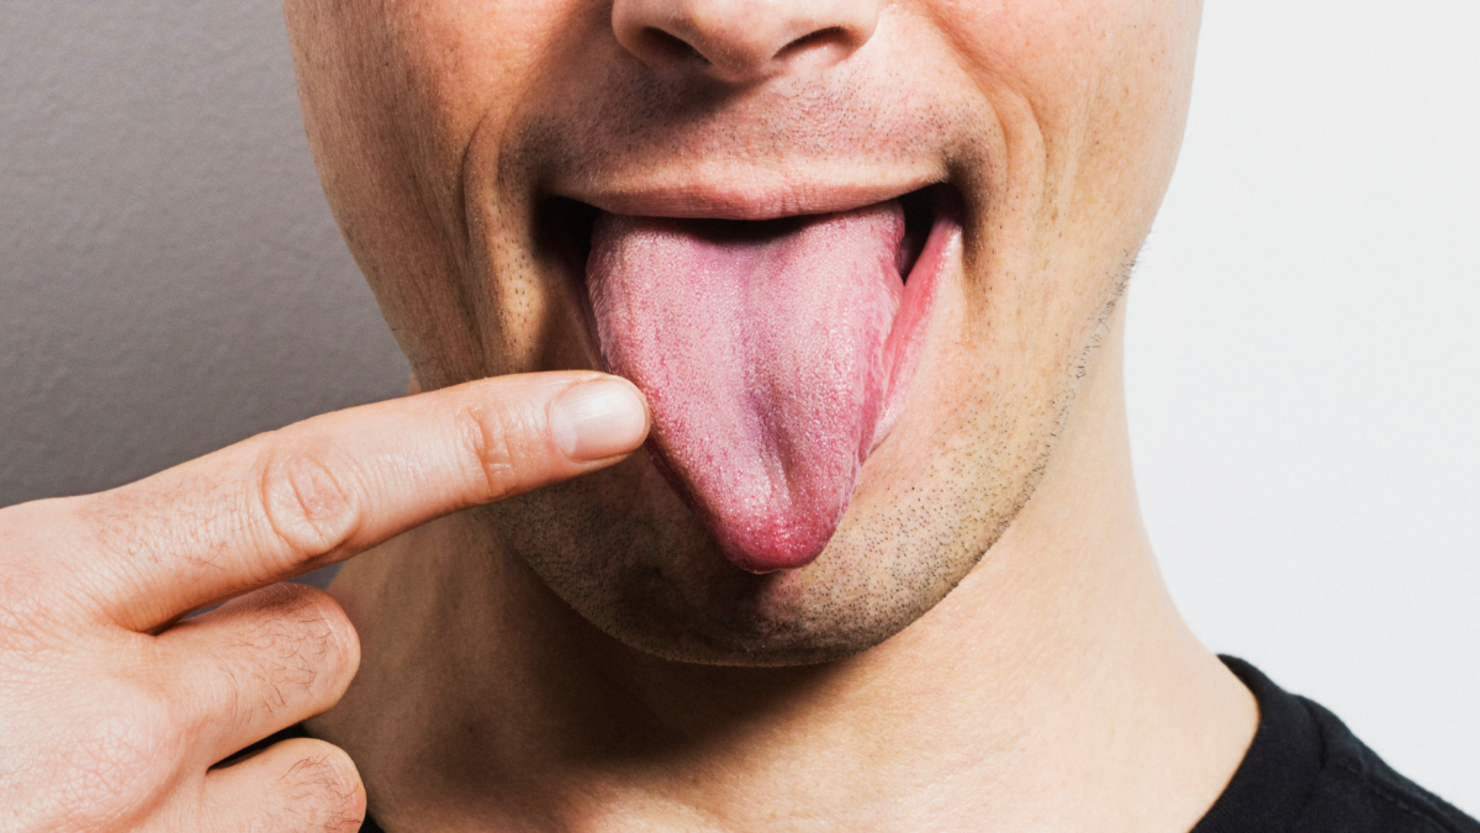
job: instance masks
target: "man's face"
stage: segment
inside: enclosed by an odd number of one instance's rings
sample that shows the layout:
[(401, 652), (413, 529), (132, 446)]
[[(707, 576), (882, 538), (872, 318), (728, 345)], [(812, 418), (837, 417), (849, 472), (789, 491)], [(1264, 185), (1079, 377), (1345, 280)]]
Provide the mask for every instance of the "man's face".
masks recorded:
[(873, 646), (924, 614), (967, 574), (1031, 495), (1166, 186), (1182, 132), (1200, 4), (1195, 0), (898, 0), (653, 0), (500, 2), (287, 0), (309, 137), (334, 211), (421, 383), (430, 388), (495, 374), (572, 367), (610, 368), (636, 379), (654, 406), (654, 454), (483, 510), (494, 533), (572, 607), (619, 640), (665, 657), (720, 663), (773, 664), (824, 660)]

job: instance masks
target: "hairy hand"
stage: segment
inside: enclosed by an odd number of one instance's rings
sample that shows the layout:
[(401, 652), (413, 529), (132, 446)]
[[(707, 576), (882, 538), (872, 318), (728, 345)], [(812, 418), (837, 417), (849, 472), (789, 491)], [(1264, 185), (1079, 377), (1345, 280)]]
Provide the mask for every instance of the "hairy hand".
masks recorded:
[[(516, 494), (614, 463), (642, 443), (648, 423), (640, 394), (625, 381), (587, 371), (503, 377), (330, 414), (251, 439), (127, 486), (94, 495), (34, 502), (0, 510), (0, 831), (355, 831), (364, 813), (363, 789), (353, 762), (338, 748), (310, 738), (280, 742), (240, 761), (216, 766), (239, 750), (330, 707), (340, 698), (358, 666), (359, 642), (344, 613), (326, 593), (279, 581), (352, 555), (439, 515)], [(180, 616), (225, 598), (231, 602), (182, 622)]]

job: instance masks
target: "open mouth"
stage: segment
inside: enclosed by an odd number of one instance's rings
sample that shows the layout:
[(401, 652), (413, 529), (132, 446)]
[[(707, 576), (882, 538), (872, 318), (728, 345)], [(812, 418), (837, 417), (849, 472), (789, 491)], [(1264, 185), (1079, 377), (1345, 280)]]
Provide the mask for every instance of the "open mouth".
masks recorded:
[(961, 199), (953, 187), (938, 185), (847, 211), (755, 221), (615, 215), (568, 199), (546, 204), (543, 227), (555, 231), (584, 292), (591, 333), (608, 370), (633, 380), (647, 394), (654, 414), (651, 448), (659, 468), (704, 521), (728, 558), (740, 567), (758, 573), (804, 566), (820, 555), (844, 514), (868, 454), (888, 435), (903, 409), (949, 242), (960, 229)]

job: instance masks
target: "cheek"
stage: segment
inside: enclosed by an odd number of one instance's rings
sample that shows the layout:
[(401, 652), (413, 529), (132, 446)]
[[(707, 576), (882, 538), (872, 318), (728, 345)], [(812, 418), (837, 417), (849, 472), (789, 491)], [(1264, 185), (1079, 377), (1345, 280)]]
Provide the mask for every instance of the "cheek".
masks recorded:
[[(928, 5), (933, 23), (948, 40), (966, 76), (993, 105), (1009, 144), (1040, 144), (1047, 202), (1060, 211), (1120, 213), (1127, 207), (1121, 196), (1152, 195), (1152, 209), (1165, 186), (1184, 122), (1200, 8), (1197, 0), (1023, 0), (1019, 2), (937, 3)], [(1135, 205), (1134, 223), (1149, 222), (1144, 203)]]
[[(973, 321), (989, 321), (1008, 335), (1017, 356), (1046, 352), (1040, 343), (1049, 331), (1075, 335), (1086, 318), (1098, 315), (1142, 244), (1169, 181), (1184, 124), (1199, 4), (1185, 0), (1026, 0), (1009, 4), (981, 3), (965, 8), (941, 3), (937, 23), (951, 38), (965, 74), (990, 106), (997, 122), (985, 203), (969, 268), (975, 278), (967, 293)], [(1077, 336), (1061, 347), (1077, 349)]]
[[(996, 125), (984, 133), (986, 169), (972, 189), (980, 195), (960, 280), (940, 306), (929, 372), (912, 400), (910, 426), (899, 434), (899, 470), (929, 457), (952, 457), (960, 482), (1028, 482), (1032, 467), (1045, 460), (1090, 355), (1089, 348), (1145, 236), (1170, 177), (1184, 118), (1198, 4), (1167, 0), (1152, 2), (1024, 2), (921, 5), (937, 13), (933, 23), (960, 63), (961, 74), (988, 103)], [(998, 446), (945, 450), (958, 437), (992, 437)]]
[(570, 60), (571, 45), (603, 19), (584, 2), (472, 4), (445, 0), (421, 0), (415, 3), (346, 3), (323, 0), (289, 0), (285, 6), (311, 147), (332, 209), (391, 326), (422, 382), (431, 389), (487, 374), (484, 337), (499, 306), (488, 301), (486, 229), (469, 228), (480, 218), (487, 220), (498, 195), (486, 172), (498, 166), (501, 139), (522, 110), (534, 106), (523, 92), (553, 61)]

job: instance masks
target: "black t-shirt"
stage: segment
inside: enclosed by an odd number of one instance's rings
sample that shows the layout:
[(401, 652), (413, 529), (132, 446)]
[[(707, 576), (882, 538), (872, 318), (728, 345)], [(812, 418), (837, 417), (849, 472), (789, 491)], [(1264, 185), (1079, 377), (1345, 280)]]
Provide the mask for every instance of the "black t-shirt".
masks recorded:
[(1224, 656), (1224, 662), (1256, 696), (1260, 711), (1260, 723), (1252, 743), (1229, 785), (1191, 833), (1446, 833), (1480, 833), (1480, 823), (1395, 772), (1357, 738), (1335, 715), (1310, 700), (1285, 692), (1247, 662)]
[[(1226, 789), (1191, 833), (1480, 833), (1480, 823), (1396, 773), (1358, 740), (1338, 718), (1316, 703), (1284, 691), (1247, 662), (1224, 656), (1223, 661), (1255, 695), (1260, 711), (1260, 723), (1249, 749)], [(375, 821), (367, 818), (360, 833), (383, 833)]]

